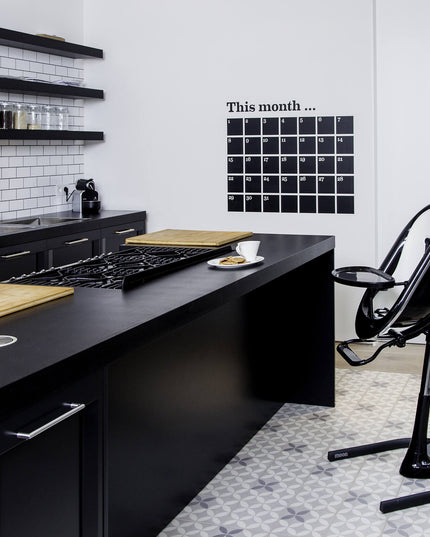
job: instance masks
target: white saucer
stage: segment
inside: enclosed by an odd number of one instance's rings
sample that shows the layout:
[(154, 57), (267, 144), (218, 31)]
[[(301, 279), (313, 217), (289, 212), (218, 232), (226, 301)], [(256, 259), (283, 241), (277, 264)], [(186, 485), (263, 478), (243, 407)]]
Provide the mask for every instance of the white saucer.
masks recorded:
[(220, 261), (226, 257), (214, 259), (207, 261), (208, 264), (217, 268), (224, 269), (238, 269), (248, 267), (254, 265), (263, 261), (265, 257), (257, 256), (255, 260), (253, 261), (245, 261), (244, 263), (233, 265), (220, 265)]

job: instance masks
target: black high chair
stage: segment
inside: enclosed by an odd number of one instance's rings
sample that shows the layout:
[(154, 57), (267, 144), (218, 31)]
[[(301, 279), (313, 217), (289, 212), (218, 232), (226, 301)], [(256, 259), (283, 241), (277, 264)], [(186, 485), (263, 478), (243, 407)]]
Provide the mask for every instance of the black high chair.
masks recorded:
[[(424, 334), (426, 341), (420, 391), (418, 399), (412, 437), (392, 440), (332, 451), (328, 452), (328, 460), (333, 461), (402, 448), (408, 448), (399, 471), (401, 475), (411, 478), (430, 478), (430, 460), (427, 450), (429, 441), (427, 437), (430, 403), (430, 208), (429, 204), (416, 214), (402, 231), (379, 268), (355, 266), (339, 268), (332, 272), (335, 282), (351, 286), (366, 288), (358, 307), (355, 322), (355, 330), (358, 338), (340, 343), (337, 348), (340, 355), (352, 366), (359, 366), (369, 363), (377, 357), (383, 349), (391, 346), (404, 347), (406, 342)], [(385, 500), (380, 503), (380, 510), (385, 513), (430, 503), (430, 491)], [(370, 341), (381, 341), (377, 350), (367, 359), (362, 359), (350, 348), (349, 344)]]

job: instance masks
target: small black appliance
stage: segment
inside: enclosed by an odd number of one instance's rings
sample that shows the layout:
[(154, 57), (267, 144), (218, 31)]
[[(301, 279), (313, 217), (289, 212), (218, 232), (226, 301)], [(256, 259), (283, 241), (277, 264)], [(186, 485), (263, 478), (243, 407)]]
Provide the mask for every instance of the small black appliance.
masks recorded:
[(93, 179), (78, 179), (75, 190), (73, 194), (72, 211), (81, 213), (84, 216), (88, 214), (97, 214), (100, 210), (101, 204), (98, 193), (95, 189), (95, 184)]

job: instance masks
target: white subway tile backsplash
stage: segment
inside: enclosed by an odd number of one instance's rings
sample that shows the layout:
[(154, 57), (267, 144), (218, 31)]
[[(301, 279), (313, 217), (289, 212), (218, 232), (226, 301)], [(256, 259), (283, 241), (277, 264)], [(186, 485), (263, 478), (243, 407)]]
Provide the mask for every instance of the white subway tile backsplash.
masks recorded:
[(48, 176), (46, 177), (38, 177), (37, 180), (37, 186), (42, 187), (50, 185), (50, 177)]
[(2, 157), (12, 157), (16, 156), (17, 152), (16, 146), (3, 146), (1, 152), (2, 150)]
[(10, 201), (9, 208), (9, 210), (19, 210), (24, 208), (24, 203), (22, 199), (20, 200), (16, 200)]
[(18, 59), (20, 60), (16, 60), (16, 65), (15, 63), (16, 69), (26, 70), (24, 71), (29, 71), (29, 62), (30, 61)]
[(55, 66), (50, 64), (44, 64), (42, 68), (43, 73), (46, 74), (55, 74), (56, 70)]
[(23, 146), (25, 145), (18, 147), (17, 148), (17, 153), (16, 151), (17, 156), (26, 156), (30, 155), (31, 151), (31, 148), (28, 146)]
[(49, 161), (45, 163), (57, 166), (58, 165), (64, 164), (63, 159), (63, 157), (59, 155), (54, 155), (50, 156), (40, 157), (48, 160)]
[(30, 168), (25, 166), (17, 168), (17, 177), (23, 177), (24, 179), (28, 177), (30, 174)]
[(30, 194), (30, 189), (26, 188), (21, 188), (17, 190), (17, 198), (20, 199), (25, 199), (30, 197), (31, 193)]
[(35, 166), (37, 163), (37, 157), (33, 156), (26, 156), (28, 157), (23, 157), (23, 162), (24, 166)]
[[(35, 51), (27, 50), (23, 50), (23, 58), (29, 60), (36, 60), (36, 53)], [(1, 50), (0, 52), (1, 54)]]
[(17, 198), (17, 194), (15, 189), (7, 189), (9, 190), (2, 191), (1, 196), (2, 201), (9, 200), (13, 200)]
[(56, 151), (55, 147), (49, 146), (44, 146), (43, 149), (43, 154), (45, 155), (49, 155), (53, 156), (56, 155)]
[(36, 187), (29, 190), (31, 190), (30, 194), (32, 198), (38, 198), (43, 196), (43, 187)]
[[(0, 140), (0, 218), (3, 219), (59, 210), (71, 209), (71, 202), (67, 203), (57, 192), (58, 185), (68, 185), (74, 183), (83, 176), (84, 154), (82, 141), (48, 140), (7, 140)], [(28, 77), (53, 82), (61, 80), (70, 81), (83, 81), (83, 60), (12, 48), (0, 44), (0, 76)], [(84, 127), (84, 101), (80, 99), (73, 99), (16, 93), (0, 92), (0, 100), (43, 105), (68, 106), (70, 115), (70, 127), (73, 131)]]
[(39, 146), (32, 146), (30, 150), (30, 154), (33, 155), (43, 155), (44, 152), (43, 147)]
[(51, 59), (51, 58), (55, 58), (57, 56), (52, 56), (46, 53), (41, 52), (37, 52), (36, 55), (36, 60), (41, 63), (49, 63)]
[(2, 171), (2, 179), (8, 178), (12, 178), (16, 177), (17, 172), (16, 168), (3, 168)]
[(48, 156), (38, 156), (37, 159), (37, 164), (40, 166), (45, 166), (50, 164), (51, 162), (50, 157)]
[(50, 206), (50, 201), (51, 201), (50, 197), (39, 197), (37, 201), (38, 208), (39, 207), (46, 207)]
[(31, 175), (36, 176), (43, 176), (43, 172), (44, 168), (40, 166), (32, 166), (30, 172), (31, 170)]
[(68, 75), (68, 71), (67, 67), (60, 66), (56, 66), (55, 69), (55, 74), (59, 76), (63, 76), (67, 77)]
[(24, 208), (29, 209), (37, 207), (37, 199), (32, 198), (28, 198), (24, 200)]
[(47, 196), (55, 196), (56, 192), (56, 187), (51, 185), (44, 187), (44, 195)]
[(7, 55), (11, 58), (16, 58), (20, 59), (23, 58), (23, 49), (15, 48), (9, 48), (8, 51)]
[(64, 175), (69, 173), (69, 168), (70, 167), (61, 165), (56, 167), (56, 173), (60, 175)]
[(24, 182), (25, 181), (21, 178), (15, 178), (9, 180), (9, 188), (18, 189), (19, 189), (23, 188)]
[(16, 64), (16, 60), (12, 58), (6, 57), (1, 57), (0, 60), (0, 65), (5, 68), (10, 69), (15, 69)]
[(23, 166), (23, 158), (22, 156), (19, 156), (15, 157), (10, 157), (9, 160), (9, 167), (16, 167)]
[(17, 218), (17, 216), (18, 216), (16, 211), (10, 211), (8, 210), (3, 213), (2, 214), (3, 219), (10, 219)]
[(29, 176), (28, 176), (24, 178), (24, 187), (36, 187), (37, 185), (37, 177)]

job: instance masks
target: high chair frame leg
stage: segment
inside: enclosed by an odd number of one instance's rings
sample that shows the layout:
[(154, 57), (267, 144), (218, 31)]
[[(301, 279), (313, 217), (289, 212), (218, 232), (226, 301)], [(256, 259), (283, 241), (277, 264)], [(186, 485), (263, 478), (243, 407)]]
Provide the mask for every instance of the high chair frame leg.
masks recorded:
[[(328, 452), (328, 460), (333, 461), (408, 447), (399, 471), (401, 475), (410, 478), (430, 478), (430, 460), (427, 447), (430, 442), (428, 438), (428, 426), (430, 407), (430, 334), (426, 331), (426, 343), (420, 390), (418, 400), (412, 437), (397, 439), (332, 451)], [(382, 501), (380, 505), (381, 512), (386, 513), (430, 503), (430, 491)]]

